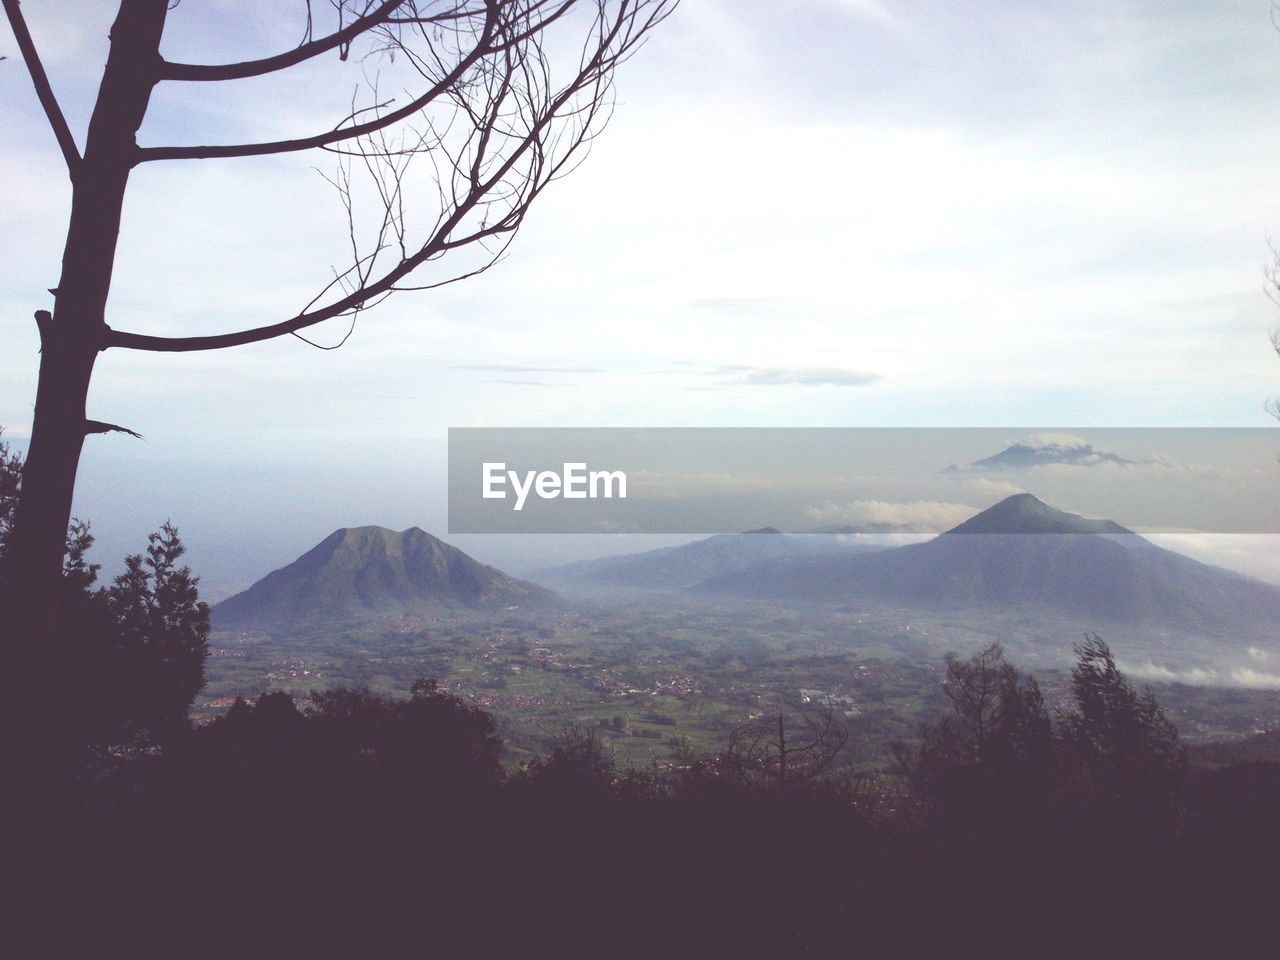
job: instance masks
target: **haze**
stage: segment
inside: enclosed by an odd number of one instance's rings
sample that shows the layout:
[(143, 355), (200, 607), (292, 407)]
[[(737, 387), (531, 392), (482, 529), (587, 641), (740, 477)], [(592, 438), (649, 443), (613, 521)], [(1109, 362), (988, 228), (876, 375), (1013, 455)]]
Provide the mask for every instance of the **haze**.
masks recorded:
[[(185, 358), (109, 351), (98, 367), (89, 412), (146, 435), (89, 438), (75, 512), (94, 521), (103, 563), (135, 548), (167, 516), (179, 524), (212, 599), (245, 585), (341, 526), (369, 523), (444, 531), (444, 434), (449, 426), (995, 426), (1012, 422), (1142, 426), (1264, 426), (1278, 368), (1267, 337), (1277, 312), (1262, 292), (1268, 237), (1280, 229), (1274, 167), (1280, 39), (1265, 0), (1159, 4), (1133, 2), (936, 4), (871, 0), (803, 0), (790, 5), (690, 0), (620, 77), (618, 114), (584, 167), (541, 199), (507, 261), (485, 276), (425, 296), (401, 296), (363, 317), (345, 348), (325, 354), (293, 339)], [(131, 184), (109, 319), (147, 333), (209, 332), (285, 317), (308, 300), (342, 256), (346, 226), (337, 200), (306, 157), (143, 167)], [(0, 424), (19, 442), (29, 428), (37, 362), (33, 315), (56, 280), (70, 189), (10, 36), (0, 36), (6, 200), (0, 210)], [(354, 83), (314, 85), (297, 82), (169, 86), (158, 96), (141, 140), (153, 144), (289, 135), (342, 108)], [(101, 71), (110, 10), (92, 2), (23, 6), (74, 130), (82, 132)], [(257, 37), (216, 3), (188, 0), (172, 12), (167, 54), (214, 62), (297, 42), (302, 4), (260, 8)], [(619, 545), (584, 541), (459, 543), (484, 560), (522, 566), (551, 551), (566, 560)], [(1254, 538), (1214, 546), (1214, 560), (1270, 576), (1274, 544)], [(314, 332), (322, 343), (340, 340), (346, 326)]]

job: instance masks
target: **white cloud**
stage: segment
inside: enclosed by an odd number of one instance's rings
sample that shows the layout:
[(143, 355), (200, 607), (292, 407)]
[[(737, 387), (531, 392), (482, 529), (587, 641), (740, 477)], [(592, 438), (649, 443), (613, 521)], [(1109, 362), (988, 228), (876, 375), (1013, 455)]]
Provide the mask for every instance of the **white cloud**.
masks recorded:
[(965, 485), (965, 490), (983, 499), (991, 497), (1002, 499), (1022, 493), (1027, 492), (1023, 487), (1010, 482), (993, 480), (983, 477), (979, 477), (969, 480)]
[(1222, 685), (1223, 677), (1218, 671), (1201, 668), (1193, 668), (1185, 670), (1178, 670), (1149, 661), (1136, 665), (1117, 660), (1117, 665), (1123, 673), (1131, 677), (1147, 681), (1169, 683), (1184, 683), (1194, 685)]
[(477, 372), (500, 373), (601, 373), (606, 372), (597, 367), (578, 366), (565, 364), (533, 364), (491, 363), (489, 364), (459, 364), (451, 365), (451, 369), (467, 370)]
[(832, 368), (792, 368), (770, 367), (730, 366), (721, 369), (725, 383), (754, 386), (767, 385), (840, 386), (866, 386), (882, 380), (881, 374), (866, 371)]
[(1197, 686), (1230, 687), (1271, 690), (1280, 690), (1280, 674), (1269, 673), (1249, 667), (1240, 667), (1222, 670), (1198, 667), (1186, 669), (1177, 669), (1148, 661), (1137, 666), (1116, 661), (1122, 672), (1138, 679), (1161, 683), (1179, 683)]
[(1137, 461), (1128, 459), (1108, 450), (1095, 446), (1085, 439), (1067, 434), (1042, 433), (1007, 441), (1004, 450), (964, 466), (952, 466), (951, 471), (1039, 471), (1053, 467), (1088, 468), (1107, 466), (1129, 467), (1138, 465)]
[(1178, 533), (1151, 533), (1143, 532), (1143, 536), (1158, 546), (1178, 552), (1197, 560), (1246, 574), (1268, 582), (1280, 584), (1280, 535), (1264, 534)]
[(871, 20), (887, 25), (898, 27), (902, 26), (902, 22), (888, 7), (882, 0), (832, 0), (836, 5)]
[(1231, 672), (1231, 679), (1240, 686), (1258, 689), (1280, 690), (1280, 675), (1258, 671), (1251, 668), (1241, 668)]
[(1053, 433), (1039, 433), (1017, 440), (1007, 441), (1007, 446), (1023, 446), (1033, 450), (1068, 450), (1086, 448), (1091, 448), (1091, 444), (1083, 438), (1069, 434)]

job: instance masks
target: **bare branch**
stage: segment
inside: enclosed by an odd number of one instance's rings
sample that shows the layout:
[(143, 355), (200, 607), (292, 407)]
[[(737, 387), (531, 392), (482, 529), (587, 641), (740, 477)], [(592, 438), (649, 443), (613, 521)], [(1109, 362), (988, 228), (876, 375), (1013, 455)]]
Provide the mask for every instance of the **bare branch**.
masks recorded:
[(1, 0), (16, 40), (32, 79), (33, 85), (66, 162), (70, 174), (73, 181), (81, 161), (81, 157), (69, 127), (55, 96), (21, 11), (19, 0)]
[(747, 781), (756, 779), (785, 790), (788, 782), (812, 783), (822, 776), (839, 757), (849, 738), (848, 729), (828, 711), (819, 717), (803, 714), (788, 723), (785, 714), (761, 717), (739, 726), (731, 734), (721, 761), (727, 771)]
[(246, 144), (139, 148), (134, 155), (134, 164), (159, 160), (192, 159), (210, 159), (270, 155), (315, 149), (360, 138), (384, 129), (421, 112), (456, 84), (477, 61), (492, 52), (489, 45), (496, 29), (499, 0), (487, 0), (485, 19), (480, 37), (469, 52), (424, 93), (400, 108), (364, 122), (338, 127), (322, 134), (285, 140)]
[(161, 67), (160, 79), (182, 81), (219, 81), (250, 78), (282, 70), (334, 49), (348, 45), (362, 34), (387, 21), (398, 8), (406, 4), (407, 0), (386, 0), (380, 6), (327, 37), (304, 43), (292, 51), (262, 59), (217, 65), (197, 65), (164, 61)]
[(138, 439), (144, 439), (142, 435), (130, 429), (114, 424), (91, 420), (86, 420), (82, 426), (86, 435), (93, 434), (115, 432), (125, 433)]
[[(566, 0), (489, 0), (484, 27), (458, 28), (467, 41), (450, 48), (437, 27), (422, 32), (416, 51), (392, 33), (388, 48), (431, 82), (436, 104), (419, 129), (392, 128), (392, 121), (409, 113), (408, 107), (349, 126), (345, 125), (370, 109), (378, 111), (384, 103), (376, 76), (368, 82), (374, 108), (352, 109), (334, 136), (348, 141), (340, 147), (325, 146), (338, 156), (338, 171), (326, 180), (335, 188), (348, 222), (350, 260), (301, 311), (289, 319), (251, 329), (207, 336), (167, 337), (108, 330), (103, 346), (167, 352), (210, 350), (264, 341), (367, 309), (395, 291), (433, 289), (482, 272), (500, 261), (541, 191), (579, 164), (612, 110), (611, 72), (673, 7), (675, 0), (591, 0), (596, 12), (580, 57), (561, 86), (555, 85), (542, 35), (530, 26), (563, 16)], [(410, 238), (406, 191), (412, 161), (424, 155), (432, 168), (438, 210), (433, 223)], [(409, 276), (469, 248), (481, 256), (420, 280)], [(358, 216), (353, 175), (358, 172), (376, 212), (372, 219)], [(466, 67), (449, 66), (455, 54)]]

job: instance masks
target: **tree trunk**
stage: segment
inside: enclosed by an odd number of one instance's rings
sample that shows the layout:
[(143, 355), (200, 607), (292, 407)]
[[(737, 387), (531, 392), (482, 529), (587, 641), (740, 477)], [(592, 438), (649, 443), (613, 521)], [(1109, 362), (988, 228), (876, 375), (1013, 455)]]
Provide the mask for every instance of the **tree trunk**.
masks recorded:
[(779, 776), (779, 794), (785, 797), (787, 786), (788, 764), (784, 722), (784, 716), (780, 713), (778, 717)]
[(11, 634), (4, 669), (5, 736), (19, 738), (12, 746), (17, 763), (5, 765), (20, 786), (30, 766), (31, 739), (57, 678), (42, 675), (42, 653), (54, 636), (65, 546), (77, 469), (87, 429), (86, 400), (93, 367), (107, 331), (105, 316), (126, 186), (137, 148), (135, 136), (145, 114), (161, 61), (159, 49), (169, 0), (123, 0), (110, 34), (110, 50), (90, 124), (83, 159), (72, 169), (72, 208), (53, 313), (36, 312), (42, 350), (32, 432), (4, 572), (5, 614)]

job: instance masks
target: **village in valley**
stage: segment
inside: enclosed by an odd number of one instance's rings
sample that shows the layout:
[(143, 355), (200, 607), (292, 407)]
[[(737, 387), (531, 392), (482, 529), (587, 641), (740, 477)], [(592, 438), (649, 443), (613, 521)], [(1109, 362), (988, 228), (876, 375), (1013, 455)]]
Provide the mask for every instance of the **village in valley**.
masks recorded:
[[(498, 718), (511, 763), (549, 748), (570, 729), (592, 730), (622, 763), (641, 765), (719, 751), (738, 726), (771, 714), (833, 715), (850, 731), (846, 762), (870, 770), (884, 766), (890, 742), (913, 739), (921, 723), (942, 711), (946, 658), (997, 640), (1016, 664), (1040, 677), (1050, 707), (1070, 701), (1066, 660), (1082, 632), (1070, 622), (1022, 624), (974, 611), (948, 616), (896, 608), (847, 610), (762, 604), (724, 604), (635, 597), (619, 601), (581, 601), (546, 611), (507, 610), (487, 616), (452, 613), (410, 614), (310, 631), (214, 632), (206, 688), (194, 707), (197, 720), (207, 720), (227, 710), (235, 699), (282, 689), (303, 702), (310, 691), (341, 686), (364, 688), (383, 695), (404, 696), (415, 679), (426, 677)], [(1280, 725), (1280, 708), (1273, 691), (1163, 683), (1153, 689), (1189, 742), (1244, 736)], [(1062, 664), (1047, 660), (1042, 651), (1053, 642), (1062, 653)]]

